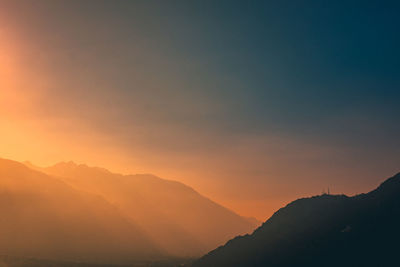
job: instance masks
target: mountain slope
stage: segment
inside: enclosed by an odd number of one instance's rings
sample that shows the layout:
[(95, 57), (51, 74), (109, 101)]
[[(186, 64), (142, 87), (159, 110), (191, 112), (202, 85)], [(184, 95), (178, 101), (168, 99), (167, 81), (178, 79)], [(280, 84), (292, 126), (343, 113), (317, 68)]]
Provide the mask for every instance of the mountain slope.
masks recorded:
[(369, 193), (351, 197), (340, 195), (326, 195), (296, 200), (278, 211), (252, 234), (238, 237), (230, 241), (225, 245), (213, 251), (194, 263), (194, 267), (255, 266), (393, 266), (398, 265), (397, 251), (400, 247), (398, 241), (400, 237), (400, 173), (383, 183), (375, 190)]
[(30, 169), (22, 164), (12, 161), (0, 159), (0, 254), (12, 256), (31, 257), (66, 260), (100, 262), (107, 263), (121, 263), (147, 259), (164, 257), (160, 251), (139, 227), (122, 214), (119, 209), (102, 198), (98, 196), (77, 190), (56, 178)]
[(156, 244), (171, 255), (183, 257), (199, 256), (217, 247), (238, 234), (244, 234), (253, 230), (257, 226), (248, 219), (242, 217), (204, 197), (191, 188), (181, 183), (162, 179), (152, 175), (123, 175), (112, 173), (104, 169), (70, 163), (60, 163), (48, 168), (40, 169), (44, 172), (58, 177), (75, 188), (102, 196), (103, 198), (117, 206), (149, 235)]

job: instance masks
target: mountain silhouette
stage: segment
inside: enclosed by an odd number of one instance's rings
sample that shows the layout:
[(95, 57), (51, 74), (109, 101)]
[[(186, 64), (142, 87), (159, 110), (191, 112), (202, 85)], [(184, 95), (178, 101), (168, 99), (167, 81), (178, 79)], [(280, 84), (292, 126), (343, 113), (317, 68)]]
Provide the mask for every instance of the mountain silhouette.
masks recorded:
[(0, 159), (0, 254), (3, 255), (63, 260), (122, 263), (145, 259), (156, 259), (165, 257), (165, 253), (161, 251), (140, 227), (123, 214), (120, 209), (100, 196), (88, 193), (77, 189), (56, 178), (28, 168), (22, 164), (14, 161)]
[(74, 188), (98, 195), (117, 206), (133, 221), (143, 229), (150, 238), (164, 251), (173, 256), (184, 257), (198, 257), (211, 250), (223, 244), (228, 240), (239, 234), (244, 234), (253, 231), (258, 225), (256, 221), (242, 217), (201, 195), (191, 188), (179, 182), (162, 179), (155, 176), (146, 174), (136, 175), (124, 175), (113, 173), (105, 169), (81, 164), (79, 165), (72, 162), (63, 162), (40, 170), (44, 172), (57, 177)]
[(296, 200), (278, 211), (268, 220), (251, 234), (237, 237), (199, 259), (192, 265), (196, 267), (233, 266), (238, 267), (267, 266), (372, 266), (398, 266), (400, 261), (397, 254), (400, 247), (400, 173), (382, 183), (377, 189), (368, 193), (350, 197), (343, 195), (324, 195)]
[(201, 195), (191, 188), (179, 182), (162, 179), (152, 175), (124, 175), (113, 173), (105, 169), (71, 162), (62, 162), (50, 167), (44, 168), (37, 167), (28, 162), (20, 163), (0, 158), (0, 212), (7, 215), (0, 217), (0, 255), (5, 255), (18, 257), (106, 263), (126, 263), (142, 261), (198, 257), (223, 244), (228, 240), (240, 234), (248, 233), (256, 228), (257, 220), (242, 217)]

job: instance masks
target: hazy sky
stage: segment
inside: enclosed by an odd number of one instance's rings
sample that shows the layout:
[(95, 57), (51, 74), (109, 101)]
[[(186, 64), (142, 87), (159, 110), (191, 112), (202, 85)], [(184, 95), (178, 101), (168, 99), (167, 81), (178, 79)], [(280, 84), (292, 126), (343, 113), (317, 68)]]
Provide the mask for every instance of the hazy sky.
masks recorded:
[(8, 1), (0, 0), (0, 157), (29, 161), (41, 165), (48, 165), (64, 159), (101, 166), (126, 173), (153, 173), (162, 177), (181, 181), (241, 214), (264, 219), (282, 205), (298, 197), (318, 194), (329, 186), (332, 193), (358, 193), (372, 189), (385, 178), (400, 171), (400, 105), (400, 28), (399, 4), (388, 1), (73, 1)]

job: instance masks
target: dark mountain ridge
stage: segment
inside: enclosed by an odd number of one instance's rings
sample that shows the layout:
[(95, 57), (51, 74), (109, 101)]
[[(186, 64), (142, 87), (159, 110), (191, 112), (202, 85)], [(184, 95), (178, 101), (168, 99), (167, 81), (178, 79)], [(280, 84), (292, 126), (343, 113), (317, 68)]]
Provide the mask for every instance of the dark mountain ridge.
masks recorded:
[(228, 266), (333, 266), (398, 266), (400, 262), (397, 256), (397, 252), (400, 247), (400, 173), (382, 183), (377, 189), (368, 193), (350, 197), (343, 195), (324, 195), (296, 200), (278, 211), (251, 235), (239, 236), (201, 258), (193, 266), (221, 267)]

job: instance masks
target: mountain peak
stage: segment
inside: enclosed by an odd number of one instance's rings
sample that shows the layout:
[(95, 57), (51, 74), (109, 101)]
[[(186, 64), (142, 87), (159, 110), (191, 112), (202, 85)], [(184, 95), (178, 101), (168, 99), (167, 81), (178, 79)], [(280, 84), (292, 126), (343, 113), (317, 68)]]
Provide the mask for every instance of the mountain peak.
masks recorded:
[(55, 172), (58, 173), (60, 172), (66, 174), (70, 174), (76, 172), (82, 172), (82, 171), (86, 173), (88, 172), (93, 173), (110, 173), (110, 171), (104, 168), (98, 167), (93, 167), (89, 166), (86, 164), (79, 164), (73, 161), (69, 161), (67, 162), (63, 161), (63, 162), (56, 163), (55, 165), (51, 166), (45, 168), (46, 171), (51, 173)]
[(71, 168), (75, 168), (79, 166), (78, 164), (73, 161), (61, 161), (63, 162), (59, 162), (49, 167), (56, 167)]

